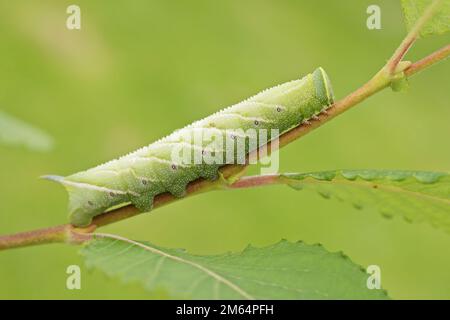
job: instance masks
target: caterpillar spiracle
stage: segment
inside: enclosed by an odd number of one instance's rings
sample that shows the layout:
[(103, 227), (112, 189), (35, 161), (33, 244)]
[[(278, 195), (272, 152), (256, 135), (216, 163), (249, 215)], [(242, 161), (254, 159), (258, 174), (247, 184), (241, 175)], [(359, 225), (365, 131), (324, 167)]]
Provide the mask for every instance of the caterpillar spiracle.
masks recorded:
[[(111, 208), (131, 203), (143, 212), (151, 210), (154, 197), (159, 194), (168, 192), (177, 197), (183, 197), (187, 184), (199, 178), (217, 180), (219, 167), (230, 162), (236, 163), (237, 153), (222, 163), (211, 163), (203, 160), (199, 163), (180, 163), (173, 160), (174, 147), (187, 152), (197, 152), (201, 150), (202, 154), (209, 152), (225, 157), (227, 149), (218, 147), (210, 141), (194, 143), (188, 138), (195, 134), (212, 135), (230, 135), (235, 139), (233, 132), (239, 135), (240, 130), (254, 129), (277, 130), (278, 135), (271, 135), (267, 141), (271, 141), (292, 128), (312, 118), (329, 107), (333, 102), (334, 97), (329, 79), (323, 68), (317, 68), (314, 72), (303, 77), (265, 90), (244, 101), (229, 107), (179, 130), (149, 145), (129, 154), (96, 167), (64, 177), (58, 176), (43, 177), (61, 183), (69, 193), (69, 215), (70, 223), (79, 227), (89, 225), (94, 217)], [(247, 142), (246, 153), (252, 151)]]

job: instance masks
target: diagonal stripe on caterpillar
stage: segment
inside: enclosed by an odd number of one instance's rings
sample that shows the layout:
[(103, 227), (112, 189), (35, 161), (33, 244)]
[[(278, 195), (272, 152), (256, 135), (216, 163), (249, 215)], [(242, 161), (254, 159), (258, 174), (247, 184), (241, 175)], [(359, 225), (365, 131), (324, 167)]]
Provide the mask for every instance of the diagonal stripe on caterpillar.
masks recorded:
[[(96, 167), (66, 177), (56, 176), (45, 176), (44, 178), (58, 182), (65, 186), (69, 194), (69, 217), (72, 224), (79, 227), (89, 225), (94, 217), (113, 207), (131, 203), (143, 212), (151, 210), (154, 196), (168, 191), (175, 196), (180, 197), (184, 195), (187, 184), (199, 178), (217, 180), (219, 167), (229, 163), (230, 159), (223, 163), (202, 163), (186, 164), (174, 162), (172, 155), (175, 147), (190, 151), (200, 148), (202, 153), (207, 152), (210, 141), (197, 145), (185, 137), (200, 133), (206, 135), (219, 134), (224, 137), (232, 132), (232, 139), (239, 135), (240, 130), (277, 130), (278, 135), (270, 136), (267, 141), (272, 140), (292, 128), (312, 118), (329, 107), (333, 102), (334, 97), (329, 79), (322, 67), (298, 80), (291, 81), (265, 90), (246, 100), (218, 112), (177, 131), (172, 134), (134, 152)], [(215, 156), (225, 157), (226, 149), (212, 148)], [(232, 163), (237, 163), (237, 154), (233, 153)], [(246, 143), (246, 152), (252, 151)]]

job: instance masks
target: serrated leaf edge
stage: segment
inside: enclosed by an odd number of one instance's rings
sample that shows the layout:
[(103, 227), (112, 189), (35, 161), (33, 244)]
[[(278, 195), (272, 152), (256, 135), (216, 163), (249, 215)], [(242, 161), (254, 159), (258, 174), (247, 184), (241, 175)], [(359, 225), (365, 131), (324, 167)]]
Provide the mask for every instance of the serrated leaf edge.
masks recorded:
[[(246, 299), (251, 300), (255, 300), (256, 298), (252, 296), (230, 281), (205, 267), (197, 263), (175, 256), (166, 253), (158, 249), (145, 244), (141, 242), (139, 242), (116, 235), (104, 233), (93, 233), (94, 239), (84, 245), (86, 246), (93, 241), (95, 241), (95, 237), (112, 239), (118, 241), (123, 241), (139, 247), (154, 254), (158, 254), (164, 257), (172, 259), (176, 261), (188, 264), (197, 268), (203, 271), (208, 275), (213, 276), (218, 281), (223, 283), (240, 294)], [(347, 260), (363, 273), (367, 273), (364, 267), (356, 263), (342, 251), (329, 252), (321, 243), (309, 244), (301, 240), (292, 242), (284, 238), (273, 244), (261, 247), (256, 247), (249, 243), (242, 251), (236, 252), (229, 252), (222, 254), (212, 255), (208, 255), (208, 257), (225, 257), (233, 255), (241, 256), (250, 251), (274, 248), (278, 247), (283, 244), (297, 245), (297, 244), (309, 246), (319, 247), (328, 254), (340, 257), (345, 260)], [(178, 248), (177, 250), (182, 250), (182, 252), (193, 256), (204, 257), (200, 255), (190, 254), (187, 250)], [(381, 288), (381, 292), (389, 299), (388, 291)], [(116, 242), (114, 242), (109, 245), (112, 245)]]

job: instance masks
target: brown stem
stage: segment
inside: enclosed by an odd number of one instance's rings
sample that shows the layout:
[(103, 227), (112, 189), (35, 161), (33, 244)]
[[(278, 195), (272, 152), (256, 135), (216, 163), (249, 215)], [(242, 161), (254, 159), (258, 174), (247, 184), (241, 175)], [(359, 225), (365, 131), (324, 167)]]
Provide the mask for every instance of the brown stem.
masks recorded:
[(408, 67), (405, 71), (405, 76), (409, 77), (436, 63), (440, 61), (445, 60), (450, 54), (450, 44), (449, 44), (438, 50), (426, 57), (414, 63)]
[(86, 228), (77, 228), (69, 224), (62, 225), (51, 227), (25, 232), (9, 235), (0, 236), (0, 251), (6, 249), (23, 247), (41, 244), (56, 243), (61, 243), (65, 242), (67, 243), (78, 244), (90, 239), (89, 236), (85, 234), (92, 232), (97, 228), (94, 224)]
[(391, 75), (395, 73), (395, 70), (397, 66), (402, 60), (408, 51), (412, 46), (416, 40), (418, 35), (410, 34), (409, 37), (405, 38), (399, 47), (391, 58), (388, 62), (386, 66), (388, 71)]
[(67, 225), (61, 225), (59, 226), (51, 227), (27, 232), (17, 233), (17, 234), (1, 236), (0, 239), (0, 250), (11, 248), (15, 248), (40, 244), (60, 242), (64, 242), (66, 238)]
[[(0, 236), (0, 250), (47, 243), (63, 242), (72, 243), (78, 243), (91, 239), (89, 233), (99, 227), (129, 218), (141, 213), (132, 204), (105, 213), (94, 218), (92, 224), (86, 228), (75, 228), (69, 224), (11, 235)], [(389, 85), (390, 80), (382, 70), (363, 86), (339, 101), (329, 108), (326, 113), (320, 115), (309, 123), (300, 125), (280, 136), (279, 147), (284, 146), (308, 133), (376, 93)], [(201, 179), (188, 184), (186, 196), (192, 196), (204, 192), (224, 188), (238, 189), (266, 184), (275, 184), (279, 182), (278, 176), (243, 177), (232, 184), (234, 179), (242, 174), (246, 167), (245, 165), (228, 165), (220, 169), (223, 178), (213, 182)], [(450, 44), (411, 65), (405, 71), (405, 76), (411, 76), (450, 56)], [(154, 197), (154, 209), (173, 202), (179, 199), (167, 193)], [(262, 148), (270, 148), (270, 143)]]
[(401, 62), (403, 58), (419, 36), (420, 31), (422, 30), (424, 26), (434, 15), (438, 9), (441, 3), (441, 0), (434, 0), (425, 10), (421, 17), (417, 21), (389, 60), (386, 65), (387, 70), (390, 75), (392, 75), (395, 73), (397, 65)]
[(254, 187), (266, 185), (277, 184), (281, 183), (280, 179), (280, 175), (276, 174), (271, 174), (273, 175), (268, 175), (252, 176), (244, 177), (240, 179), (236, 182), (230, 185), (228, 188), (233, 189), (238, 189)]

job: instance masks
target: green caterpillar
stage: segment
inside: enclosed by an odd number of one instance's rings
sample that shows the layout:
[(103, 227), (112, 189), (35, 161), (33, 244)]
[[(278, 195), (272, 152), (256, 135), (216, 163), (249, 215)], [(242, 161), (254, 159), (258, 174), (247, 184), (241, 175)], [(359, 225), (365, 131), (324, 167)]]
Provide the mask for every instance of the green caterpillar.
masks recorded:
[[(277, 136), (325, 111), (333, 102), (334, 97), (329, 79), (322, 67), (300, 79), (285, 83), (266, 90), (248, 99), (194, 123), (170, 135), (132, 153), (94, 168), (65, 177), (55, 176), (46, 176), (45, 178), (56, 181), (64, 185), (69, 194), (69, 206), (70, 222), (76, 226), (88, 226), (93, 218), (111, 208), (131, 203), (143, 212), (151, 210), (154, 196), (167, 192), (177, 197), (184, 195), (187, 184), (199, 178), (217, 179), (220, 166), (237, 161), (238, 155), (233, 152), (232, 157), (221, 163), (213, 163), (203, 160), (199, 163), (182, 163), (173, 161), (174, 147), (188, 154), (201, 151), (201, 155), (208, 154), (223, 159), (230, 147), (223, 148), (221, 144), (209, 141), (194, 144), (189, 137), (196, 134), (212, 135), (235, 139), (242, 130), (255, 129), (278, 130), (278, 134), (271, 134), (268, 141), (275, 139)], [(255, 149), (246, 142), (246, 153)]]

